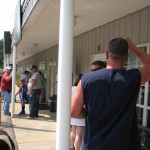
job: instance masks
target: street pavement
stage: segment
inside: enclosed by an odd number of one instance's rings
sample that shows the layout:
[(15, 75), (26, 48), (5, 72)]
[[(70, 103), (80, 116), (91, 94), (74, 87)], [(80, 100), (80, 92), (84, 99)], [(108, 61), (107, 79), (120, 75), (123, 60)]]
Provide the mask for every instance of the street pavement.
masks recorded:
[(42, 107), (45, 105), (40, 104), (41, 110), (39, 110), (39, 117), (35, 119), (27, 119), (26, 117), (28, 116), (29, 112), (29, 106), (30, 105), (26, 104), (26, 115), (20, 115), (22, 116), (17, 115), (20, 111), (21, 107), (20, 102), (18, 99), (17, 102), (15, 104), (15, 115), (12, 119), (11, 117), (2, 115), (2, 121), (0, 127), (0, 128), (4, 129), (8, 132), (10, 136), (13, 140), (16, 145), (16, 150), (55, 150), (56, 146), (56, 113), (51, 113), (49, 109), (45, 107)]

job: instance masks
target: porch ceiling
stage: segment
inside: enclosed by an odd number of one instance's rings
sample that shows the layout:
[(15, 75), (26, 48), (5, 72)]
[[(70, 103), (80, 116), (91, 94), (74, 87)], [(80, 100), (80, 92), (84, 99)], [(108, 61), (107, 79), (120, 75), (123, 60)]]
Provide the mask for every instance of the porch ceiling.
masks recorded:
[[(58, 44), (59, 26), (59, 18), (60, 0), (41, 0), (43, 1), (39, 1), (34, 9), (31, 13), (27, 21), (24, 25), (22, 29), (23, 33), (21, 41), (17, 47), (17, 62), (18, 62), (24, 59), (51, 47), (57, 44)], [(77, 36), (83, 33), (112, 21), (144, 8), (150, 5), (150, 0), (95, 0), (75, 0), (75, 12), (76, 24), (74, 27), (74, 36)], [(11, 57), (11, 62), (12, 60), (12, 55)]]

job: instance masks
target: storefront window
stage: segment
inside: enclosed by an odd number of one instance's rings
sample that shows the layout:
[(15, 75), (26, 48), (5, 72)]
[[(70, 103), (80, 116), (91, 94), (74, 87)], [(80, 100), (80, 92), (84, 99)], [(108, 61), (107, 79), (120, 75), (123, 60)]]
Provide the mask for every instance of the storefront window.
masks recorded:
[(45, 72), (46, 67), (45, 62), (40, 62), (39, 65), (39, 69), (41, 72)]
[(141, 124), (142, 126), (143, 114), (143, 108), (141, 108), (137, 107), (137, 112), (138, 124)]
[(150, 106), (150, 82), (149, 80), (148, 89), (148, 106)]
[(141, 85), (140, 90), (137, 103), (138, 104), (144, 105), (144, 94), (145, 86), (142, 86)]

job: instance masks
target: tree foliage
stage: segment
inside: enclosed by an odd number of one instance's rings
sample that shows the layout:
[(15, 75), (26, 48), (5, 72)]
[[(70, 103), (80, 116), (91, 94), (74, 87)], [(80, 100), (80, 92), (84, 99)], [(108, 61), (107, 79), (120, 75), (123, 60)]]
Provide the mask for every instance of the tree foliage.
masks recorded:
[(3, 40), (0, 40), (0, 68), (3, 68)]

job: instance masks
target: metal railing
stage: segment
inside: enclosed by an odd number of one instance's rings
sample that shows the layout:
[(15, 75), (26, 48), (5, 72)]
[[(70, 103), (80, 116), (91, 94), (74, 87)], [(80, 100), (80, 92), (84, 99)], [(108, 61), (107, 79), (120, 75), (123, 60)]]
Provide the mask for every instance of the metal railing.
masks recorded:
[(38, 0), (24, 0), (24, 1), (21, 8), (22, 8), (21, 12), (22, 10), (22, 26), (23, 26), (27, 19), (33, 8)]

